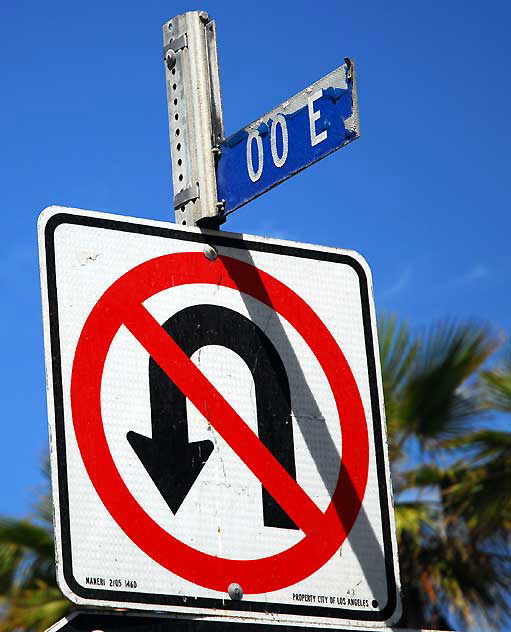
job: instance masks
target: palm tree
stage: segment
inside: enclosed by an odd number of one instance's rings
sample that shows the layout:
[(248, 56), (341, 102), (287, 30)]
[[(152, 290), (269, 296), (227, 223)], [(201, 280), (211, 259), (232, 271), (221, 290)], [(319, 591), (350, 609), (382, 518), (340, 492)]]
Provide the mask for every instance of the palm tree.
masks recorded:
[[(488, 328), (467, 324), (446, 323), (432, 329), (428, 335), (412, 337), (405, 324), (398, 324), (396, 317), (385, 317), (378, 323), (393, 481), (396, 501), (395, 511), (399, 546), (404, 608), (401, 624), (413, 627), (450, 627), (457, 622), (468, 624), (484, 618), (497, 624), (509, 620), (509, 548), (506, 544), (509, 523), (501, 510), (510, 499), (508, 494), (511, 434), (477, 428), (486, 411), (496, 407), (496, 398), (502, 398), (503, 383), (509, 388), (511, 372), (485, 371), (477, 381), (478, 372), (499, 344)], [(494, 486), (493, 493), (485, 496), (487, 486)], [(486, 394), (482, 398), (482, 385)]]
[(45, 630), (68, 612), (71, 605), (62, 595), (56, 584), (54, 560), (54, 546), (51, 513), (51, 502), (49, 494), (45, 494), (37, 506), (33, 519), (20, 520), (0, 518), (0, 632), (11, 632), (15, 631), (38, 632)]

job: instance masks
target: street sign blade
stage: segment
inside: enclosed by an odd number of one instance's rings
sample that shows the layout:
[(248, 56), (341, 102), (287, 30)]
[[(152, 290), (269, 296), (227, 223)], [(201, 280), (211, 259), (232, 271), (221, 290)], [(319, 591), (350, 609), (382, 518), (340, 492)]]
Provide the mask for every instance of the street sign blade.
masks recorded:
[(225, 139), (220, 146), (220, 153), (216, 168), (217, 192), (219, 200), (224, 206), (224, 213), (228, 214), (309, 166), (359, 137), (359, 120), (354, 68), (353, 62), (347, 58), (343, 65), (250, 124)]

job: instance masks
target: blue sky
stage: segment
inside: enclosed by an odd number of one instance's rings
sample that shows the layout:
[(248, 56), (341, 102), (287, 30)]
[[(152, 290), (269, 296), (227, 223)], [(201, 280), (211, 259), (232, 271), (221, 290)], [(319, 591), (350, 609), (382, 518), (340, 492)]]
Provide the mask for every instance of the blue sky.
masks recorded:
[(511, 5), (505, 1), (343, 2), (210, 2), (199, 7), (180, 2), (90, 2), (84, 3), (19, 1), (2, 8), (1, 172), (0, 202), (3, 224), (1, 283), (3, 439), (0, 458), (1, 514), (25, 515), (30, 509), (47, 445), (44, 363), (35, 218), (44, 207), (53, 204), (173, 221), (171, 180), (161, 32), (163, 22), (189, 9), (206, 9), (217, 22), (225, 131), (230, 134), (341, 64), (345, 55), (356, 60), (362, 138), (232, 214), (224, 229), (353, 249), (363, 254), (372, 266), (377, 310), (396, 312), (417, 328), (448, 318), (487, 322), (506, 335), (511, 331), (509, 161), (511, 95), (509, 84)]

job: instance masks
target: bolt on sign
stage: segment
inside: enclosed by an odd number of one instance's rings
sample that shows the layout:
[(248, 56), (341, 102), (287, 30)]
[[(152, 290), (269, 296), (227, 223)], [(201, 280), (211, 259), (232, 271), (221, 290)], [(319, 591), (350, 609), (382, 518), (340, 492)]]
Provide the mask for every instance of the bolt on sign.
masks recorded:
[(173, 616), (288, 625), (339, 627), (350, 624), (382, 626), (399, 617), (399, 581), (370, 270), (356, 252), (56, 207), (41, 213), (39, 229), (58, 578), (63, 593), (77, 604), (173, 612)]

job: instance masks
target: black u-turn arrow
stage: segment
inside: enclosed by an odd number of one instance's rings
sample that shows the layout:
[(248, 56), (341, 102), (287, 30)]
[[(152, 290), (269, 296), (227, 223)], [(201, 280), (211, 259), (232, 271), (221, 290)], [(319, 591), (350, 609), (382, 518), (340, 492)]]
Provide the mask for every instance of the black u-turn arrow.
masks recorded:
[[(254, 323), (236, 311), (216, 305), (202, 304), (183, 309), (165, 322), (163, 328), (190, 358), (199, 349), (208, 345), (218, 345), (230, 349), (242, 358), (251, 372), (255, 389), (259, 439), (296, 481), (296, 474), (289, 384), (286, 371), (280, 356), (266, 334)], [(132, 431), (127, 433), (127, 439), (173, 513), (177, 512), (213, 450), (213, 443), (208, 440), (189, 443), (186, 407), (186, 398), (154, 360), (149, 358), (149, 371), (152, 439)], [(262, 494), (264, 526), (293, 529), (298, 528), (264, 488)]]

